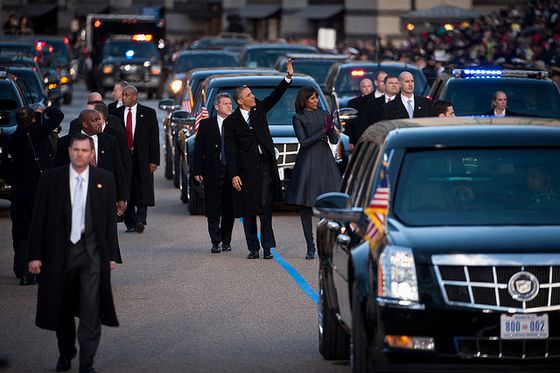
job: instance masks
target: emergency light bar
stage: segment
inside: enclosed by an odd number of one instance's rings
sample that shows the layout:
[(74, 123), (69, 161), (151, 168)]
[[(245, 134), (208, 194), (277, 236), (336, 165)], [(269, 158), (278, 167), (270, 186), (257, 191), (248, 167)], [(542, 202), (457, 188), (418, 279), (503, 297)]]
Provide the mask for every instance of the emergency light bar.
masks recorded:
[(458, 78), (460, 77), (467, 78), (499, 78), (506, 77), (523, 78), (527, 78), (544, 79), (548, 77), (548, 72), (540, 70), (505, 70), (495, 69), (473, 68), (468, 68), (464, 69), (455, 69), (452, 71), (452, 75)]
[(363, 70), (352, 70), (351, 72), (351, 76), (356, 77), (361, 77), (365, 75), (365, 71)]
[(136, 34), (132, 36), (132, 40), (137, 41), (145, 41), (149, 42), (153, 40), (153, 35), (149, 34)]

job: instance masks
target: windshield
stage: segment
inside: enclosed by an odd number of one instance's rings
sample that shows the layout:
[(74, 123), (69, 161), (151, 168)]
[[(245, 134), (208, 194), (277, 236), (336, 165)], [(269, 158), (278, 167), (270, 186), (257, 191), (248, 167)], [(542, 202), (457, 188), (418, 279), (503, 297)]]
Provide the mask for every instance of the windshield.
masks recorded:
[(11, 70), (9, 71), (18, 78), (20, 83), (23, 87), (23, 93), (25, 94), (27, 101), (32, 104), (39, 102), (43, 99), (43, 91), (39, 80), (37, 76), (33, 71), (27, 70), (23, 70), (17, 71)]
[(49, 40), (48, 43), (53, 46), (54, 51), (53, 52), (54, 56), (55, 56), (57, 64), (60, 65), (68, 65), (69, 63), (70, 58), (68, 48), (64, 42), (60, 40)]
[(393, 207), (395, 215), (407, 225), (416, 226), (539, 225), (560, 225), (560, 170), (557, 165), (560, 158), (560, 148), (533, 148), (430, 150), (408, 152), (405, 156), (395, 190)]
[[(294, 62), (294, 69), (299, 73), (305, 74), (309, 75), (314, 78), (317, 83), (322, 84), (326, 82), (327, 75), (331, 67), (336, 61), (322, 60), (318, 60), (314, 61), (310, 60), (304, 60), (298, 61), (297, 58)], [(286, 63), (283, 63), (281, 68), (278, 70), (285, 71), (286, 67)]]
[[(301, 87), (295, 86), (290, 86), (276, 105), (267, 113), (268, 125), (287, 125), (292, 126), (292, 118), (295, 114), (295, 104), (297, 93)], [(260, 101), (269, 95), (275, 87), (255, 87), (257, 88), (250, 88), (253, 93)], [(219, 88), (219, 93), (226, 92), (233, 96), (235, 88), (231, 87), (225, 88)], [(318, 106), (324, 110), (329, 110), (324, 100), (320, 100), (320, 105)], [(208, 104), (209, 114), (211, 116), (215, 114), (213, 105)], [(237, 109), (237, 104), (233, 101), (233, 110)], [(213, 100), (213, 97), (209, 97), (210, 100)]]
[(356, 96), (360, 95), (359, 85), (361, 80), (367, 78), (371, 79), (373, 83), (375, 80), (375, 75), (378, 70), (383, 70), (388, 74), (398, 76), (401, 72), (406, 71), (411, 72), (414, 78), (415, 87), (414, 88), (414, 93), (418, 95), (424, 95), (427, 85), (427, 81), (423, 73), (419, 70), (396, 66), (383, 66), (379, 67), (375, 65), (365, 66), (345, 67), (339, 73), (335, 84), (336, 92), (341, 96)]
[(456, 79), (450, 80), (442, 95), (441, 99), (449, 101), (453, 104), (455, 115), (482, 115), (491, 113), (491, 103), (493, 95), (496, 91), (506, 92), (509, 109), (515, 113), (524, 116), (531, 116), (551, 118), (560, 118), (560, 96), (557, 89), (551, 81), (543, 80), (517, 79), (505, 79)]
[(180, 56), (175, 63), (174, 70), (176, 72), (185, 72), (195, 68), (204, 67), (234, 67), (239, 65), (238, 61), (233, 55), (227, 54), (219, 54), (188, 54)]
[(130, 59), (135, 58), (150, 58), (154, 57), (158, 58), (159, 54), (156, 47), (154, 43), (148, 42), (120, 41), (118, 42), (111, 42), (106, 44), (104, 50), (104, 58), (111, 56), (111, 57), (126, 58)]
[(280, 49), (261, 49), (247, 50), (245, 58), (246, 58), (245, 65), (249, 67), (273, 67), (279, 56), (283, 56), (289, 53), (317, 53), (313, 48), (307, 49), (293, 48), (287, 47)]
[(18, 108), (20, 108), (23, 104), (20, 99), (15, 89), (8, 81), (3, 81), (5, 82), (0, 82), (0, 126), (16, 126), (15, 114)]

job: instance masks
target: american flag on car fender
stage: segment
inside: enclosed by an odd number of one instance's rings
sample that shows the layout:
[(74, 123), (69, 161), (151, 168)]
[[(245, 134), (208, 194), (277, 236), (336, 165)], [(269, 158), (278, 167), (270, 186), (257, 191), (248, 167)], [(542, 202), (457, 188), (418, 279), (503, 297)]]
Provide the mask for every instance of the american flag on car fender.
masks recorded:
[(188, 112), (192, 112), (193, 102), (194, 101), (193, 99), (192, 92), (190, 86), (187, 81), (186, 94), (187, 92), (187, 98), (186, 96), (182, 103), (182, 109)]
[(202, 106), (202, 108), (200, 112), (196, 115), (195, 120), (195, 130), (197, 130), (199, 125), (200, 121), (206, 118), (208, 118), (208, 112), (206, 107), (204, 106)]
[(388, 178), (388, 163), (384, 161), (379, 177), (379, 181), (373, 197), (369, 204), (365, 209), (365, 213), (369, 220), (367, 226), (365, 239), (370, 242), (371, 246), (375, 245), (381, 238), (385, 230), (386, 219), (388, 214), (390, 190)]

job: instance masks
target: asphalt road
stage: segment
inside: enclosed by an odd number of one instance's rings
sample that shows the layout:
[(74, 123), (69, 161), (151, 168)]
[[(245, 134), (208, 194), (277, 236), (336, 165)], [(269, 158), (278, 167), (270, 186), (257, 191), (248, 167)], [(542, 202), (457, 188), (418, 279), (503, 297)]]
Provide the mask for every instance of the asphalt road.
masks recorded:
[[(156, 172), (156, 207), (148, 209), (148, 226), (143, 234), (124, 233), (124, 226), (119, 225), (119, 237), (124, 263), (113, 272), (113, 291), (121, 326), (117, 328), (104, 327), (95, 365), (99, 373), (123, 372), (349, 372), (348, 361), (326, 362), (318, 352), (316, 304), (312, 299), (317, 287), (317, 260), (304, 261), (305, 245), (299, 218), (295, 213), (276, 213), (273, 222), (278, 244), (277, 259), (281, 256), (287, 262), (282, 266), (282, 260), (246, 260), (247, 251), (241, 224), (236, 221), (231, 253), (211, 254), (205, 217), (188, 216), (187, 207), (179, 201), (179, 192), (163, 176), (163, 167)], [(0, 201), (0, 343), (0, 370), (8, 372), (53, 372), (58, 355), (55, 334), (35, 327), (36, 286), (21, 287), (12, 273), (12, 252), (8, 201)], [(77, 86), (72, 107), (64, 107), (66, 129), (70, 120), (76, 117), (85, 101), (85, 87)], [(292, 266), (302, 278), (298, 283), (286, 269), (286, 265)], [(155, 109), (157, 101), (142, 101)], [(73, 360), (73, 371), (77, 371), (77, 361)]]

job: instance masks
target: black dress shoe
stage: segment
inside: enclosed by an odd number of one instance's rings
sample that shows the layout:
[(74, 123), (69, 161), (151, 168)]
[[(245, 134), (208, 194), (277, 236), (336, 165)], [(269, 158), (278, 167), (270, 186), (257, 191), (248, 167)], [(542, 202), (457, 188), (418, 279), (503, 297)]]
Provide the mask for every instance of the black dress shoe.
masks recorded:
[(135, 226), (135, 230), (137, 233), (141, 233), (143, 232), (145, 228), (144, 224), (140, 223), (137, 223)]
[(223, 242), (221, 249), (223, 251), (231, 251), (232, 249), (231, 250), (231, 245), (229, 244), (224, 244)]
[(266, 250), (266, 248), (263, 253), (263, 259), (273, 259), (273, 255), (271, 254), (270, 250)]
[(20, 285), (25, 286), (29, 285), (33, 285), (37, 284), (37, 276), (33, 274), (29, 273), (25, 273), (20, 279)]
[(258, 259), (259, 257), (259, 253), (257, 252), (251, 252), (247, 257), (247, 259)]
[(60, 356), (57, 362), (56, 367), (56, 372), (60, 372), (69, 371), (71, 368), (71, 359), (64, 356)]
[(96, 370), (92, 367), (91, 366), (85, 367), (80, 366), (79, 371), (79, 373), (96, 373)]
[(213, 244), (211, 249), (211, 253), (220, 253), (221, 251), (219, 244)]
[(127, 227), (125, 232), (127, 233), (136, 232), (136, 228), (134, 227)]
[(308, 252), (305, 257), (305, 259), (310, 260), (314, 259), (314, 253), (312, 253)]

